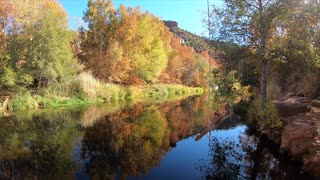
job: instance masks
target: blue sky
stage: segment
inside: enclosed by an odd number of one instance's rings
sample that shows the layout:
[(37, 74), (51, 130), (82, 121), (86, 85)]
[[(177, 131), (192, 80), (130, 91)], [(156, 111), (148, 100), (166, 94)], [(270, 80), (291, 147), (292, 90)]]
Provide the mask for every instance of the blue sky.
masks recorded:
[[(206, 28), (201, 20), (206, 17), (207, 9), (207, 0), (113, 0), (116, 8), (117, 9), (121, 3), (133, 7), (140, 6), (143, 11), (148, 11), (159, 17), (163, 20), (174, 20), (178, 22), (181, 28), (196, 34), (201, 35), (206, 35), (207, 33)], [(68, 12), (70, 25), (72, 29), (76, 29), (81, 25), (83, 25), (82, 17), (84, 12), (87, 8), (87, 0), (58, 0), (66, 10)], [(210, 4), (218, 4), (220, 0), (210, 0)]]

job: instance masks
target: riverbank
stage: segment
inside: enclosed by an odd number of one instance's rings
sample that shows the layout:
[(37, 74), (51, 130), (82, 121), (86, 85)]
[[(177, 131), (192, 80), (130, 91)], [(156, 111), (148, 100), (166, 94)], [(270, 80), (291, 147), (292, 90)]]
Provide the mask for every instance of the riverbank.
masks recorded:
[(287, 153), (295, 159), (300, 161), (303, 163), (304, 171), (313, 175), (316, 179), (320, 177), (320, 108), (320, 100), (314, 100), (304, 97), (291, 96), (293, 97), (286, 97), (282, 99), (272, 101), (276, 108), (279, 116), (282, 122), (282, 128), (264, 129), (260, 129), (263, 134), (267, 135), (270, 140), (279, 144), (283, 152)]
[(78, 84), (80, 85), (85, 83), (86, 87), (80, 87), (75, 92), (73, 96), (64, 96), (48, 93), (41, 92), (33, 93), (31, 91), (27, 91), (23, 93), (18, 93), (11, 96), (6, 96), (0, 101), (1, 105), (0, 111), (10, 111), (19, 110), (34, 109), (56, 107), (61, 107), (80, 106), (92, 104), (105, 103), (115, 103), (121, 101), (155, 101), (159, 99), (170, 99), (185, 96), (198, 95), (202, 94), (204, 90), (199, 87), (188, 87), (183, 85), (173, 84), (159, 84), (140, 86), (130, 86), (126, 87), (112, 84), (104, 84), (99, 82), (95, 82), (91, 85), (85, 82), (82, 82)]

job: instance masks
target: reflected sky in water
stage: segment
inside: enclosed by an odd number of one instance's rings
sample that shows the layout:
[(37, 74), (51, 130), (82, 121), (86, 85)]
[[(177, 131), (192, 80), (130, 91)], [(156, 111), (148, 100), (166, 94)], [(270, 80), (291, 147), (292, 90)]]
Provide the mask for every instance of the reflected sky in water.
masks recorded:
[(222, 139), (229, 138), (239, 143), (239, 134), (243, 134), (247, 126), (240, 125), (237, 127), (232, 129), (224, 130), (214, 130), (205, 136), (197, 142), (195, 140), (195, 136), (192, 136), (186, 139), (184, 139), (178, 142), (176, 147), (174, 148), (165, 155), (161, 161), (159, 167), (152, 168), (147, 175), (139, 177), (130, 177), (127, 179), (199, 179), (203, 178), (203, 173), (201, 172), (199, 167), (203, 160), (207, 160), (210, 159), (210, 155), (208, 153), (210, 150), (209, 144), (210, 136), (217, 137)]

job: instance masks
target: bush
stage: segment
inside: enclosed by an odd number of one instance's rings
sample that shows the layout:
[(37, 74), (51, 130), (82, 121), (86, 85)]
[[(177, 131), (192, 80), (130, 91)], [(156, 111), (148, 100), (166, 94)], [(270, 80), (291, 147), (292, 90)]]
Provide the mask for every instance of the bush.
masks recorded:
[(7, 87), (11, 87), (15, 86), (17, 78), (16, 76), (17, 76), (15, 72), (14, 73), (13, 69), (9, 68), (4, 68), (1, 73), (1, 70), (0, 73), (0, 88)]
[(278, 112), (275, 106), (270, 102), (265, 102), (264, 105), (264, 111), (262, 108), (262, 99), (260, 98), (254, 99), (250, 106), (248, 112), (248, 118), (249, 124), (254, 125), (252, 124), (257, 124), (260, 128), (262, 130), (270, 128), (272, 129), (282, 127), (282, 123), (283, 124), (280, 118), (279, 117)]
[(79, 84), (78, 88), (80, 88), (79, 91), (84, 93), (85, 96), (89, 98), (97, 98), (99, 93), (100, 90), (101, 92), (102, 86), (102, 85), (100, 81), (94, 78), (91, 74), (86, 73), (82, 73), (78, 75), (77, 79), (79, 80)]
[(36, 99), (32, 96), (30, 92), (29, 92), (22, 94), (18, 94), (13, 97), (9, 104), (9, 109), (11, 110), (20, 109), (22, 110), (27, 109), (38, 108), (38, 103)]

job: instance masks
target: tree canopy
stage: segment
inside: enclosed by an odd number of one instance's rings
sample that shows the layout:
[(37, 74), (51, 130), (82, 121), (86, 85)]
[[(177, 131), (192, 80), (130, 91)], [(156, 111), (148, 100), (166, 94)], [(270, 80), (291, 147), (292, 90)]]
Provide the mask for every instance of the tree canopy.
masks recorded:
[[(220, 40), (234, 42), (245, 48), (249, 59), (254, 60), (259, 65), (260, 73), (260, 93), (265, 101), (267, 94), (267, 78), (274, 74), (277, 79), (278, 83), (284, 91), (286, 85), (294, 83), (293, 80), (289, 80), (289, 75), (301, 70), (301, 73), (296, 73), (296, 77), (311, 71), (313, 72), (311, 76), (317, 76), (316, 70), (311, 70), (319, 67), (319, 46), (315, 43), (319, 41), (319, 12), (319, 1), (281, 0), (225, 0), (223, 7), (214, 8), (211, 17), (211, 22), (214, 38)], [(291, 66), (280, 71), (280, 67), (287, 67)], [(271, 74), (270, 68), (273, 70)]]
[(94, 75), (109, 82), (131, 84), (137, 79), (148, 82), (155, 82), (165, 68), (168, 60), (168, 54), (170, 50), (171, 33), (169, 31), (158, 18), (148, 12), (142, 13), (139, 8), (127, 8), (122, 5), (116, 12), (114, 9), (112, 1), (97, 1), (88, 1), (88, 9), (84, 15), (84, 19), (89, 25), (89, 29), (83, 32), (82, 52), (81, 58), (86, 65), (92, 70)]
[(73, 34), (68, 30), (67, 15), (61, 5), (56, 0), (28, 0), (26, 1), (16, 0), (14, 1), (0, 1), (7, 4), (4, 9), (2, 12), (2, 27), (5, 27), (0, 39), (4, 39), (5, 43), (1, 43), (2, 47), (1, 65), (0, 76), (1, 86), (8, 88), (18, 85), (27, 86), (36, 84), (40, 87), (52, 84), (58, 85), (62, 85), (69, 80), (72, 75), (76, 73), (78, 66), (73, 56), (70, 44), (73, 38)]

